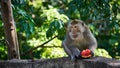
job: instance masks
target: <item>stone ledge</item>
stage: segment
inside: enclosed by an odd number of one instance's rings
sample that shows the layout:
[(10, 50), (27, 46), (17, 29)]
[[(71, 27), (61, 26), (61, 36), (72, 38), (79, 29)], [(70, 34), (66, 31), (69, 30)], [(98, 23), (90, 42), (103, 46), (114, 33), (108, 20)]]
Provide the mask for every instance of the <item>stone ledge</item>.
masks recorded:
[(35, 61), (27, 60), (17, 60), (13, 59), (15, 60), (4, 61), (0, 61), (0, 68), (120, 68), (120, 61), (118, 60), (112, 59), (101, 57), (95, 57), (88, 59), (80, 59), (76, 61), (71, 61), (70, 58), (64, 57), (62, 58), (51, 59), (33, 60)]

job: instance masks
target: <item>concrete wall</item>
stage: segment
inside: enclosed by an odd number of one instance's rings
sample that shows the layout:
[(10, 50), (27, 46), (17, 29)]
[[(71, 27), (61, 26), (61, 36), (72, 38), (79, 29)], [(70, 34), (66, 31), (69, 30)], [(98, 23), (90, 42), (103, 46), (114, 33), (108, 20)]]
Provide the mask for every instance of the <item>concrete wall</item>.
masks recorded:
[(80, 59), (76, 61), (71, 61), (70, 58), (65, 57), (63, 58), (49, 59), (35, 60), (17, 60), (13, 59), (15, 60), (4, 61), (0, 61), (0, 68), (120, 68), (120, 61), (112, 59), (110, 59), (102, 57), (95, 57), (88, 59)]

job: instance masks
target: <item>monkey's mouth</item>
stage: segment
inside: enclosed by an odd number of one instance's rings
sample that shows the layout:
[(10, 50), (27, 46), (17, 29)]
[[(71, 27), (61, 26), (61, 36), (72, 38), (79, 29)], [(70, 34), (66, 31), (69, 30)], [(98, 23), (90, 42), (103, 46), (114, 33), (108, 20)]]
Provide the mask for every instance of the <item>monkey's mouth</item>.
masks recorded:
[(73, 35), (72, 36), (72, 37), (77, 38), (79, 36), (75, 34)]

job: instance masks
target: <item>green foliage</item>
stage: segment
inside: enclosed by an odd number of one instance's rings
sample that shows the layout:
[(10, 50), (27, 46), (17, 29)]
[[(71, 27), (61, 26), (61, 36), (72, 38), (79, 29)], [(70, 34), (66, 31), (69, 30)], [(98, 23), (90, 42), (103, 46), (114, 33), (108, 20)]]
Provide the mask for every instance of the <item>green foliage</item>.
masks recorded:
[[(31, 36), (29, 35), (33, 33), (31, 32), (34, 32), (34, 24), (35, 24), (31, 14), (32, 9), (31, 11), (32, 7), (26, 3), (22, 1), (19, 1), (22, 3), (18, 5), (17, 3), (19, 2), (16, 3), (16, 1), (13, 1), (14, 6), (13, 7), (13, 12), (15, 12), (14, 15), (15, 20), (17, 24), (17, 27), (20, 29), (17, 29), (19, 33), (20, 32), (24, 32), (26, 37), (27, 37)], [(31, 8), (29, 10), (25, 8), (24, 7), (30, 8), (29, 7)], [(29, 12), (30, 13), (27, 12), (28, 10)]]
[[(59, 57), (67, 56), (63, 49), (61, 48), (61, 41), (60, 40), (57, 40), (57, 38), (52, 41), (45, 46), (51, 46), (52, 48), (44, 48), (45, 49), (44, 52), (41, 53), (41, 56), (43, 56), (43, 58), (58, 58)], [(54, 47), (54, 46), (59, 46), (59, 47)], [(52, 46), (53, 46), (53, 47)]]
[(65, 33), (65, 29), (63, 28), (64, 24), (61, 20), (53, 20), (55, 21), (51, 22), (50, 26), (46, 33), (47, 38), (52, 37), (54, 35), (63, 35), (58, 37), (63, 37)]
[(110, 0), (101, 0), (103, 1), (97, 0), (75, 0), (71, 1), (68, 5), (69, 11), (68, 12), (70, 16), (71, 14), (70, 18), (78, 18), (83, 20), (92, 19), (97, 20), (95, 19), (100, 19), (105, 18), (109, 16), (110, 16), (110, 11), (111, 13), (110, 9), (110, 5), (109, 4)]
[[(1, 20), (0, 19), (0, 60), (6, 60), (8, 56), (7, 55), (7, 47), (5, 45), (4, 32), (3, 24)], [(0, 18), (1, 19), (1, 16)]]
[[(67, 56), (63, 49), (58, 47), (59, 48), (54, 47), (54, 46), (58, 45), (56, 46), (60, 46), (60, 42), (61, 43), (59, 40), (55, 41), (57, 40), (53, 40), (53, 41), (50, 42), (52, 43), (45, 45), (48, 46), (53, 46), (52, 48), (42, 48), (45, 50), (40, 54), (42, 57), (43, 58), (56, 58), (60, 57)], [(54, 42), (54, 45), (53, 44)]]
[(4, 45), (3, 46), (4, 42), (1, 42), (3, 40), (0, 40), (0, 56), (0, 60), (6, 60), (8, 58), (7, 54), (7, 50), (5, 49), (7, 49)]
[(98, 48), (95, 52), (95, 56), (100, 56), (108, 58), (112, 58), (109, 54), (105, 49)]
[(69, 20), (67, 16), (63, 14), (58, 14), (60, 13), (56, 10), (58, 9), (51, 9), (47, 10), (44, 10), (42, 15), (40, 16), (44, 17), (48, 17), (47, 18), (46, 24), (47, 22), (50, 23), (49, 27), (46, 33), (46, 36), (48, 39), (53, 37), (54, 36), (58, 36), (59, 39), (63, 39), (63, 37), (66, 31), (65, 32), (64, 24)]
[(55, 19), (59, 19), (63, 21), (63, 22), (67, 22), (68, 18), (66, 15), (62, 14), (59, 13), (57, 9), (53, 8), (51, 8), (47, 10), (43, 10), (43, 14), (40, 16), (46, 16), (47, 17), (47, 21), (53, 21)]
[[(35, 58), (39, 59), (40, 58), (55, 58), (65, 56), (67, 56), (61, 48), (59, 48), (61, 45), (61, 41), (59, 40), (63, 40), (66, 30), (66, 22), (70, 19), (75, 19), (75, 18), (83, 20), (90, 28), (92, 32), (97, 39), (98, 43), (98, 48), (95, 53), (97, 57), (98, 56), (105, 56), (120, 59), (120, 10), (120, 1), (118, 0), (54, 0), (43, 0), (45, 1), (39, 0), (12, 0), (12, 4), (14, 19), (16, 23), (17, 30), (19, 43), (20, 48), (20, 52), (21, 54), (29, 50), (30, 49), (35, 47), (41, 44), (54, 37), (54, 36), (58, 36), (57, 39), (55, 39), (46, 44), (42, 47), (39, 48), (35, 50), (30, 54), (25, 55), (21, 56), (22, 59), (26, 59)], [(2, 22), (0, 17), (0, 59), (7, 59), (7, 49), (5, 45), (4, 30)], [(59, 46), (58, 48), (54, 47), (55, 46)], [(48, 48), (51, 47), (53, 48)]]

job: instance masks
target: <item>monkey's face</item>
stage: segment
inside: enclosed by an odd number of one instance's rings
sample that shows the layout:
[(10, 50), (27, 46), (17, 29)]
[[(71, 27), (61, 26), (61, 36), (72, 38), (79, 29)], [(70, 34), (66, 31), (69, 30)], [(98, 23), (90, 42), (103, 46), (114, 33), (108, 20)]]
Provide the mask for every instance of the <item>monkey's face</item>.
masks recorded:
[(73, 40), (81, 40), (83, 37), (84, 27), (82, 22), (80, 21), (72, 21), (68, 26), (68, 30), (70, 38)]

